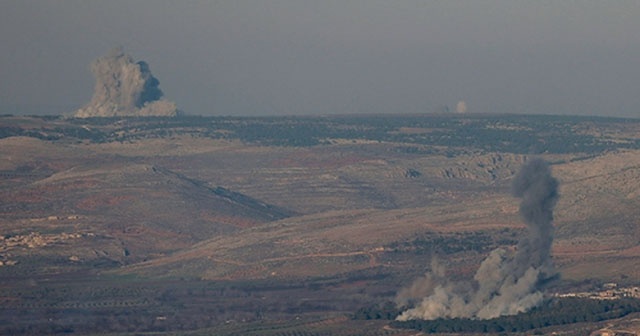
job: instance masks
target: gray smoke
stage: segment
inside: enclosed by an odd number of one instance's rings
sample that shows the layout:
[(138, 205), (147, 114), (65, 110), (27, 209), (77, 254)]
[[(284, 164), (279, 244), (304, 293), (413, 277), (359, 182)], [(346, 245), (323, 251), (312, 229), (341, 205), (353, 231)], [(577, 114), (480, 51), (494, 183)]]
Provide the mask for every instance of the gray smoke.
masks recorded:
[(109, 54), (94, 61), (90, 67), (96, 81), (93, 97), (87, 105), (75, 112), (74, 117), (101, 117), (124, 116), (176, 116), (178, 112), (175, 103), (162, 99), (163, 93), (159, 87), (159, 81), (152, 75), (148, 64), (144, 61), (134, 62), (133, 58), (123, 52), (122, 48), (115, 48)]
[(527, 235), (520, 239), (515, 254), (499, 249), (492, 251), (479, 267), (472, 283), (452, 282), (447, 280), (442, 269), (438, 266), (432, 266), (432, 271), (416, 281), (413, 285), (400, 291), (396, 300), (399, 305), (405, 305), (420, 297), (414, 308), (404, 311), (397, 319), (403, 321), (413, 319), (462, 318), (489, 319), (504, 315), (512, 315), (529, 310), (542, 302), (543, 295), (539, 288), (541, 284), (555, 275), (550, 258), (550, 252), (553, 236), (553, 210), (558, 198), (558, 181), (552, 177), (548, 164), (540, 159), (534, 159), (523, 166), (513, 181), (512, 188), (513, 195), (522, 199), (520, 205), (520, 213), (527, 226)]

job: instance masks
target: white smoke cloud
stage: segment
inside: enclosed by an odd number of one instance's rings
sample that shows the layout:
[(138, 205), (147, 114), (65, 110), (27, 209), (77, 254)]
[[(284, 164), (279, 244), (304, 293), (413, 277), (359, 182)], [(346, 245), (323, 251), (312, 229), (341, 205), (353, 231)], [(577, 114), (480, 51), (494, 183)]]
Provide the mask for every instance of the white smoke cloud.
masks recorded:
[(515, 177), (512, 187), (514, 196), (522, 198), (520, 206), (520, 213), (528, 228), (527, 235), (520, 239), (515, 254), (497, 248), (482, 262), (475, 275), (472, 283), (452, 282), (445, 278), (442, 269), (432, 267), (432, 272), (417, 280), (412, 286), (399, 292), (396, 301), (400, 306), (413, 302), (407, 297), (416, 298), (415, 294), (428, 293), (414, 307), (403, 312), (397, 319), (403, 321), (412, 319), (463, 318), (488, 319), (506, 315), (513, 315), (527, 310), (540, 304), (543, 299), (543, 294), (539, 289), (540, 283), (554, 275), (554, 271), (550, 259), (550, 250), (553, 237), (553, 210), (558, 198), (557, 188), (558, 182), (552, 175), (547, 163), (542, 160), (536, 159), (527, 163)]
[(465, 101), (459, 101), (456, 106), (456, 112), (459, 113), (467, 113), (467, 105)]
[(445, 269), (434, 256), (431, 261), (431, 271), (414, 281), (411, 286), (401, 289), (397, 295), (396, 302), (399, 306), (404, 306), (416, 304), (416, 300), (424, 298), (434, 291), (434, 289), (442, 283), (446, 278)]
[(75, 112), (74, 117), (100, 117), (123, 116), (174, 116), (179, 113), (175, 104), (162, 98), (163, 93), (159, 88), (159, 82), (151, 73), (148, 65), (145, 61), (134, 62), (133, 58), (123, 52), (122, 48), (115, 48), (109, 54), (94, 61), (90, 67), (96, 81), (93, 97), (87, 105)]

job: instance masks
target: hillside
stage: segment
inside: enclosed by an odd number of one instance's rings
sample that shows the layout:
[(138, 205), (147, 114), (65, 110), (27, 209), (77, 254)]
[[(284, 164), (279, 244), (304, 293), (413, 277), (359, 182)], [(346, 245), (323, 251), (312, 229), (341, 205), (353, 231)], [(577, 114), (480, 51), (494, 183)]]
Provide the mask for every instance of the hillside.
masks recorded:
[[(518, 230), (522, 225), (516, 215), (517, 205), (509, 195), (510, 179), (530, 154), (519, 153), (521, 145), (513, 141), (508, 152), (480, 149), (495, 144), (491, 138), (523, 132), (524, 139), (546, 122), (539, 117), (425, 117), (410, 116), (393, 120), (380, 116), (370, 118), (272, 119), (120, 119), (56, 120), (4, 117), (5, 132), (20, 135), (2, 138), (4, 188), (0, 190), (7, 234), (52, 233), (91, 233), (106, 237), (102, 242), (95, 242), (93, 256), (77, 256), (81, 260), (93, 260), (97, 254), (107, 255), (119, 265), (148, 261), (131, 269), (161, 267), (152, 273), (162, 273), (163, 260), (205, 254), (199, 250), (215, 250), (221, 259), (255, 261), (255, 252), (267, 248), (271, 258), (280, 263), (273, 271), (294, 275), (297, 268), (286, 264), (292, 254), (308, 261), (327, 257), (330, 265), (343, 254), (349, 266), (335, 268), (340, 273), (368, 267), (371, 249), (379, 249), (377, 260), (385, 255), (384, 248), (410, 240), (419, 231), (437, 235), (443, 231), (484, 232), (488, 227)], [(580, 278), (580, 267), (573, 265), (575, 254), (596, 253), (590, 261), (596, 264), (625, 251), (618, 262), (631, 263), (638, 240), (637, 210), (640, 155), (636, 149), (638, 124), (626, 120), (549, 118), (547, 131), (557, 143), (538, 156), (548, 158), (561, 182), (561, 200), (556, 213), (558, 263), (571, 269), (572, 277)], [(212, 271), (197, 265), (185, 272), (194, 277), (215, 278), (230, 272), (224, 266)], [(462, 146), (460, 134), (478, 137), (473, 130), (488, 137), (471, 139), (476, 146)], [(443, 146), (434, 133), (444, 134), (446, 129), (453, 146)], [(327, 223), (338, 223), (331, 238), (323, 237)], [(573, 141), (585, 151), (566, 152), (567, 141)], [(322, 145), (309, 146), (303, 139), (324, 139)], [(353, 230), (364, 244), (347, 240)], [(381, 242), (376, 238), (379, 231), (388, 233)], [(172, 250), (178, 254), (156, 260)], [(252, 274), (250, 261), (244, 274)], [(267, 145), (277, 139), (282, 145)], [(310, 243), (279, 243), (280, 239), (286, 241)], [(361, 222), (352, 222), (355, 213)], [(285, 236), (280, 227), (289, 228)]]
[[(472, 244), (477, 237), (471, 234), (485, 234), (492, 237), (508, 236), (512, 244), (516, 241), (514, 236), (523, 226), (517, 212), (517, 201), (503, 188), (497, 187), (480, 193), (477, 186), (467, 190), (460, 190), (436, 197), (423, 191), (423, 199), (432, 201), (428, 205), (390, 209), (378, 208), (365, 208), (354, 210), (341, 209), (282, 220), (258, 227), (242, 230), (231, 235), (212, 239), (170, 256), (134, 266), (121, 271), (155, 275), (186, 274), (207, 279), (327, 276), (370, 267), (388, 267), (391, 273), (400, 272), (412, 262), (428, 262), (408, 253), (400, 253), (394, 247), (400, 242), (409, 242), (418, 237), (454, 237), (463, 244)], [(611, 280), (638, 277), (640, 229), (636, 220), (640, 214), (638, 194), (640, 152), (624, 151), (577, 162), (553, 165), (561, 184), (561, 199), (556, 212), (556, 237), (553, 254), (558, 266), (567, 270), (562, 274), (566, 279), (582, 280), (593, 277)], [(475, 263), (480, 254), (496, 246), (490, 241), (482, 241), (487, 245), (475, 250), (468, 263)], [(436, 253), (443, 248), (434, 241), (432, 248)], [(469, 184), (478, 183), (477, 178), (470, 173)], [(444, 239), (441, 244), (451, 244), (450, 240)], [(467, 255), (468, 251), (457, 251)]]
[(31, 272), (43, 265), (38, 272), (59, 272), (65, 269), (94, 268), (96, 264), (111, 267), (140, 261), (188, 246), (198, 241), (290, 216), (293, 212), (273, 206), (223, 187), (211, 186), (163, 168), (113, 156), (84, 155), (88, 152), (26, 138), (4, 138), (3, 157), (14, 158), (16, 150), (12, 147), (19, 147), (30, 154), (14, 160), (12, 169), (3, 170), (5, 188), (0, 189), (3, 218), (2, 226), (5, 237), (27, 237), (34, 232), (49, 237), (57, 237), (61, 234), (78, 235), (78, 239), (54, 239), (57, 243), (27, 248), (28, 243), (3, 249), (2, 259), (21, 261), (13, 268)]
[[(556, 210), (552, 257), (560, 275), (550, 291), (613, 282), (635, 285), (640, 274), (640, 120), (547, 116), (413, 115), (409, 116), (363, 116), (251, 118), (214, 117), (65, 119), (49, 117), (0, 117), (0, 207), (0, 278), (5, 280), (0, 293), (9, 310), (33, 307), (80, 307), (79, 315), (102, 305), (131, 325), (146, 325), (150, 317), (156, 327), (144, 327), (142, 331), (157, 330), (159, 323), (151, 313), (180, 317), (202, 326), (218, 326), (226, 320), (264, 321), (287, 321), (297, 316), (310, 323), (326, 318), (344, 327), (352, 324), (340, 318), (360, 307), (388, 300), (432, 267), (432, 259), (439, 259), (450, 279), (469, 279), (492, 249), (500, 247), (513, 251), (526, 228), (518, 214), (519, 200), (510, 195), (511, 180), (524, 163), (538, 156), (549, 162), (561, 188)], [(127, 315), (121, 306), (130, 304), (93, 293), (93, 286), (131, 295), (131, 306), (141, 310)], [(61, 292), (79, 289), (77, 301), (60, 300)], [(203, 311), (217, 310), (218, 320), (205, 319)], [(48, 294), (40, 293), (34, 283), (45, 285)], [(202, 297), (190, 288), (200, 288), (210, 296)], [(231, 299), (233, 307), (221, 313)]]

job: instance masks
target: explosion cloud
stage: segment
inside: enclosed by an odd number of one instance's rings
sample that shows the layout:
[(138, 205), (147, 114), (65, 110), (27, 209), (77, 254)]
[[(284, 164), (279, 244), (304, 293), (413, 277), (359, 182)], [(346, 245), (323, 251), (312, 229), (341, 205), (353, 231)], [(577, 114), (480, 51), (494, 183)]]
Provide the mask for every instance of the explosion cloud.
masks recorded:
[(163, 93), (159, 88), (159, 82), (151, 73), (148, 65), (145, 61), (134, 62), (132, 57), (124, 53), (122, 48), (115, 48), (109, 54), (94, 61), (90, 67), (96, 81), (93, 97), (87, 105), (75, 112), (75, 117), (145, 116), (176, 116), (178, 112), (175, 103), (162, 99)]
[(459, 113), (467, 113), (468, 110), (467, 105), (465, 101), (459, 101), (456, 106), (456, 112)]
[[(419, 299), (414, 308), (405, 311), (397, 319), (403, 321), (413, 319), (462, 318), (489, 319), (504, 315), (513, 315), (527, 310), (540, 304), (544, 296), (540, 290), (540, 284), (554, 276), (554, 272), (550, 257), (550, 252), (553, 235), (553, 210), (558, 198), (558, 181), (552, 177), (548, 164), (540, 159), (534, 159), (523, 166), (513, 181), (512, 190), (514, 196), (521, 198), (520, 213), (527, 226), (527, 235), (520, 238), (515, 256), (502, 249), (496, 249), (482, 262), (475, 275), (472, 284), (448, 282), (441, 267), (432, 265), (432, 272), (419, 279), (410, 287), (399, 292), (397, 299), (398, 304), (403, 305)], [(424, 297), (415, 297), (416, 293), (429, 293)]]

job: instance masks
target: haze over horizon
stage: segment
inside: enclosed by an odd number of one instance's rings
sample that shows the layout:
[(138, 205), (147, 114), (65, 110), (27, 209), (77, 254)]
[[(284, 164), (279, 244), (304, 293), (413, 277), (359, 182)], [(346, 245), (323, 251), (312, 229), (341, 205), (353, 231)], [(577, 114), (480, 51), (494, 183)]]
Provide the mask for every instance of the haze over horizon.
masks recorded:
[(167, 98), (191, 115), (304, 115), (360, 113), (426, 113), (457, 109), (461, 101), (468, 113), (524, 113), (640, 117), (640, 16), (640, 1), (517, 1), (497, 0), (475, 1), (384, 1), (380, 0), (316, 1), (275, 0), (263, 1), (96, 1), (67, 0), (61, 1), (7, 1), (0, 3), (0, 79), (0, 114), (63, 114), (81, 108), (93, 96), (94, 80), (89, 69), (91, 62), (119, 45), (129, 54), (148, 63)]

